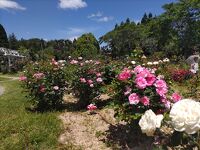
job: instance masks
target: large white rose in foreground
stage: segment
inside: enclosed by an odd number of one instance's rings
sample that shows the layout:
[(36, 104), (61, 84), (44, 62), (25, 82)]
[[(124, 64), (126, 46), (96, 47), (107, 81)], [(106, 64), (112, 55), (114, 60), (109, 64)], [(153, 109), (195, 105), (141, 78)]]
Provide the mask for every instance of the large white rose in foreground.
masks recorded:
[(200, 128), (200, 103), (190, 99), (184, 99), (180, 101), (179, 101), (173, 105), (171, 110), (170, 113), (170, 117), (172, 121), (172, 124), (175, 130), (181, 132), (185, 131), (185, 132), (189, 134), (193, 134), (197, 132)]
[(162, 119), (163, 119), (163, 115), (157, 115), (151, 110), (147, 110), (141, 118), (139, 122), (139, 126), (141, 127), (142, 133), (146, 133), (147, 136), (153, 136), (156, 129), (156, 128), (160, 128)]

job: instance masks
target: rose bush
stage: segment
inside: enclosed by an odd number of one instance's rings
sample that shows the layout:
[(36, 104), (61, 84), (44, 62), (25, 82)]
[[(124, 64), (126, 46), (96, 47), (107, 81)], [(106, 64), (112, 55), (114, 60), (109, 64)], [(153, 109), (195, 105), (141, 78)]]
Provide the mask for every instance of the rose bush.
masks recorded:
[(77, 97), (79, 98), (79, 100), (78, 104), (80, 108), (84, 108), (89, 104), (96, 98), (101, 95), (101, 87), (103, 84), (103, 82), (104, 78), (102, 77), (103, 73), (101, 71), (100, 61), (86, 60), (87, 61), (82, 60), (76, 61), (78, 60), (72, 60), (70, 63), (74, 65), (78, 66), (76, 72), (75, 70), (74, 78), (72, 82), (72, 89)]
[(37, 62), (32, 64), (28, 64), (25, 69), (24, 73), (20, 78), (20, 80), (24, 83), (22, 84), (26, 91), (32, 99), (31, 99), (33, 104), (39, 109), (41, 110), (48, 109), (53, 109), (57, 108), (62, 104), (63, 100), (63, 96), (67, 86), (65, 73), (63, 69), (63, 64), (59, 63), (53, 59), (51, 61), (43, 62)]
[(168, 112), (171, 106), (171, 104), (176, 102), (180, 100), (181, 98), (179, 94), (177, 93), (173, 93), (173, 92), (169, 87), (166, 82), (162, 77), (161, 75), (156, 75), (156, 69), (152, 69), (139, 66), (135, 66), (137, 67), (132, 67), (124, 68), (118, 75), (113, 83), (114, 92), (113, 97), (114, 95), (114, 100), (116, 111), (116, 115), (119, 119), (124, 120), (130, 123), (134, 121), (134, 120), (138, 120), (145, 112), (146, 111), (150, 109), (156, 114)]

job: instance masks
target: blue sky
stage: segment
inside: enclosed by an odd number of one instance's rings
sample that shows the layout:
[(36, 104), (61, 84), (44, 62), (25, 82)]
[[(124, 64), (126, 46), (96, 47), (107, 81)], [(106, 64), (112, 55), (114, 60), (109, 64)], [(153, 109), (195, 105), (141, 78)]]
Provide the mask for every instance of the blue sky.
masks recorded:
[(158, 15), (163, 12), (162, 5), (172, 2), (176, 2), (176, 0), (0, 0), (0, 22), (4, 27), (8, 34), (15, 33), (18, 39), (23, 38), (27, 39), (32, 38), (42, 38), (47, 40), (56, 39), (72, 39), (79, 36), (84, 33), (91, 32), (98, 38), (113, 29), (114, 25), (124, 20), (128, 17), (133, 21), (138, 22), (142, 17), (145, 12), (149, 13), (150, 11), (154, 15)]

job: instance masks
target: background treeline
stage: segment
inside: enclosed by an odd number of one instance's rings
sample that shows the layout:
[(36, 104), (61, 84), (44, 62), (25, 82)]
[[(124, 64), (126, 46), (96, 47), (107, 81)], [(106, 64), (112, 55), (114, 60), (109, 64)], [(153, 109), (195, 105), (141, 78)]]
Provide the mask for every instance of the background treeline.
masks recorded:
[(145, 55), (155, 55), (162, 57), (168, 57), (170, 58), (175, 56), (186, 57), (191, 54), (195, 51), (200, 51), (200, 0), (179, 0), (175, 3), (167, 4), (163, 6), (164, 13), (158, 16), (155, 16), (151, 13), (145, 13), (140, 22), (136, 23), (128, 18), (120, 23), (115, 25), (114, 29), (101, 37), (97, 40), (92, 33), (88, 33), (83, 35), (78, 39), (73, 41), (61, 39), (62, 40), (56, 40), (46, 41), (42, 39), (36, 39), (23, 40), (25, 39), (18, 40), (13, 33), (7, 37), (5, 31), (0, 24), (0, 47), (6, 47), (18, 50), (25, 55), (27, 55), (33, 60), (54, 56), (58, 59), (65, 59), (67, 55), (78, 56), (82, 56), (88, 58), (95, 57), (99, 54), (108, 54), (114, 58), (118, 58), (130, 55), (133, 51), (138, 49), (142, 50)]

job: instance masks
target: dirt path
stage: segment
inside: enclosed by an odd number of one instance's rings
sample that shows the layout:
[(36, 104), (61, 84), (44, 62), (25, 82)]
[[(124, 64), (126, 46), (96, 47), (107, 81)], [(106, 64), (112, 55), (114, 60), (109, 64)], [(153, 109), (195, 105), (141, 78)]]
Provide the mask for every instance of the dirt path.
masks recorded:
[[(61, 144), (68, 145), (73, 144), (76, 148), (74, 149), (93, 150), (113, 150), (111, 149), (119, 150), (123, 149), (124, 150), (139, 150), (146, 149), (149, 145), (149, 139), (138, 140), (138, 137), (142, 137), (133, 131), (129, 133), (124, 122), (117, 123), (116, 119), (114, 117), (114, 113), (113, 109), (109, 108), (105, 108), (97, 110), (95, 114), (91, 114), (87, 111), (82, 111), (84, 112), (74, 110), (71, 108), (62, 113), (59, 117), (62, 121), (64, 125), (64, 132), (60, 136), (58, 140)], [(64, 99), (69, 103), (77, 102), (75, 101), (77, 100), (70, 95), (66, 95)]]

